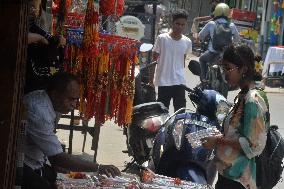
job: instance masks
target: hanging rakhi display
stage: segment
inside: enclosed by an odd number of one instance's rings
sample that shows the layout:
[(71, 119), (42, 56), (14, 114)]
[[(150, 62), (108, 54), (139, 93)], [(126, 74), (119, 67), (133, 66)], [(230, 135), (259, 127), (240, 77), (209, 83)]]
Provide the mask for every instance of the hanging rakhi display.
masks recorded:
[(99, 1), (100, 9), (100, 14), (105, 15), (103, 16), (108, 16), (113, 15), (122, 16), (124, 12), (124, 0), (101, 0)]
[(271, 46), (278, 45), (278, 41), (279, 35), (281, 31), (280, 31), (282, 20), (281, 11), (283, 10), (282, 8), (283, 0), (275, 0), (273, 3), (273, 8), (271, 17), (270, 34), (270, 44)]
[[(81, 48), (82, 54), (82, 60), (79, 71), (81, 71), (80, 75), (82, 79), (83, 86), (81, 92), (80, 104), (81, 102), (80, 108), (86, 107), (86, 111), (82, 113), (88, 118), (94, 115), (95, 97), (95, 81), (98, 64), (98, 59), (99, 51), (98, 47), (99, 43), (98, 44), (99, 39), (98, 32), (99, 24), (99, 20), (98, 7), (96, 7), (93, 0), (88, 0), (86, 13), (85, 18), (84, 31), (82, 44)], [(87, 103), (86, 105), (81, 103)], [(82, 111), (82, 109), (79, 110)]]
[(134, 72), (135, 66), (138, 62), (136, 44), (130, 44), (134, 41), (130, 41), (123, 44), (119, 44), (119, 43), (114, 46), (112, 54), (113, 54), (114, 60), (112, 68), (112, 74), (110, 86), (110, 102), (109, 115), (115, 118), (115, 122), (121, 125), (127, 124), (131, 122), (132, 109), (133, 105), (134, 91)]
[(103, 123), (108, 119), (114, 119), (115, 123), (121, 126), (131, 122), (131, 118), (133, 105), (134, 91), (134, 72), (135, 64), (138, 63), (137, 52), (138, 52), (137, 45), (139, 42), (135, 40), (118, 36), (99, 34), (98, 32), (99, 15), (93, 2), (93, 0), (89, 0), (87, 6), (84, 28), (68, 28), (67, 33), (67, 47), (66, 60), (67, 58), (66, 70), (79, 76), (82, 84), (81, 87), (80, 104), (79, 111), (87, 118), (95, 117), (97, 125)]
[[(137, 62), (137, 48), (136, 48), (138, 41), (133, 40), (111, 35), (106, 35), (100, 34), (100, 47), (99, 45), (100, 52), (98, 59), (99, 63), (96, 77), (94, 91), (95, 89), (95, 103), (94, 114), (97, 122), (104, 123), (108, 119), (114, 118), (115, 122), (116, 123), (121, 126), (130, 123), (133, 104), (134, 92), (134, 69)], [(91, 106), (88, 103), (87, 106)]]

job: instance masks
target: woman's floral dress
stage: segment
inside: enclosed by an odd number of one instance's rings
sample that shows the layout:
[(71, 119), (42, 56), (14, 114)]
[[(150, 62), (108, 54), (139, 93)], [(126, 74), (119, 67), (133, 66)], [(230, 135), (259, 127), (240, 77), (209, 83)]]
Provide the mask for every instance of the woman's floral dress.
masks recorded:
[(238, 140), (241, 146), (241, 149), (233, 148), (225, 144), (221, 144), (216, 147), (216, 163), (219, 174), (229, 179), (240, 182), (246, 189), (256, 189), (256, 165), (254, 157), (259, 155), (265, 147), (267, 129), (269, 125), (269, 118), (268, 103), (266, 95), (262, 90), (252, 89), (245, 94), (239, 94), (236, 99), (237, 100), (234, 106), (224, 122), (224, 137), (230, 139), (234, 139)]

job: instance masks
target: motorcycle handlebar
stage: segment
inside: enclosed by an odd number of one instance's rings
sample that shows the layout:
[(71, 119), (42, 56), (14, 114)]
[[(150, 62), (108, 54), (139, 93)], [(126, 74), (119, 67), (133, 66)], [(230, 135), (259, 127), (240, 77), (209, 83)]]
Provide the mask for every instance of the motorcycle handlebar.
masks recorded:
[(185, 85), (181, 85), (184, 89), (186, 91), (192, 94), (195, 94), (194, 90), (193, 90)]
[(184, 89), (186, 91), (190, 94), (188, 95), (191, 100), (195, 103), (198, 104), (200, 103), (200, 99), (201, 99), (203, 94), (202, 89), (198, 88), (192, 89), (188, 87), (185, 85), (181, 85)]

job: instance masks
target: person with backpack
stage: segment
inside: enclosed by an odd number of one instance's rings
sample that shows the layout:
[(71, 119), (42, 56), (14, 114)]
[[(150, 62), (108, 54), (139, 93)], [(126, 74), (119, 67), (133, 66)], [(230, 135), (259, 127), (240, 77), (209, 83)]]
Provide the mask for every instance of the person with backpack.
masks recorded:
[(208, 49), (203, 55), (201, 55), (199, 59), (201, 68), (201, 73), (200, 78), (201, 82), (206, 82), (206, 77), (208, 69), (208, 64), (215, 62), (219, 58), (225, 47), (230, 45), (233, 41), (237, 43), (240, 39), (239, 33), (235, 25), (235, 24), (230, 22), (228, 17), (230, 12), (230, 9), (228, 5), (224, 3), (219, 3), (215, 8), (213, 13), (214, 17), (212, 21), (208, 22), (204, 27), (198, 34), (198, 38), (203, 41), (204, 40), (209, 36), (210, 38)]
[(215, 162), (219, 174), (215, 189), (256, 189), (257, 187), (256, 179), (258, 171), (256, 165), (256, 157), (262, 154), (263, 150), (266, 146), (267, 132), (270, 123), (269, 106), (267, 96), (263, 90), (256, 88), (255, 81), (261, 79), (261, 74), (255, 70), (255, 59), (253, 51), (246, 45), (234, 46), (232, 45), (225, 49), (221, 65), (227, 81), (230, 86), (235, 89), (239, 88), (241, 89), (235, 100), (233, 107), (225, 119), (223, 125), (223, 136), (213, 137), (208, 137), (203, 139), (203, 146), (208, 149), (215, 149)]

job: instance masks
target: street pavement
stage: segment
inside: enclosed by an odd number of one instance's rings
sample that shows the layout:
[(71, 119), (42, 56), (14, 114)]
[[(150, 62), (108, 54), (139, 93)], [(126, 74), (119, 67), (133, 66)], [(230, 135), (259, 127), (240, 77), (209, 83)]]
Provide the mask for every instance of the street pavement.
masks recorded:
[[(98, 151), (97, 162), (104, 164), (112, 164), (117, 166), (121, 171), (124, 167), (126, 162), (128, 162), (132, 159), (126, 154), (122, 153), (123, 150), (126, 150), (126, 139), (121, 128), (116, 125), (111, 121), (107, 121), (102, 127), (101, 130)], [(268, 97), (270, 105), (271, 117), (271, 124), (275, 124), (279, 126), (280, 133), (284, 136), (284, 125), (282, 124), (284, 121), (284, 93), (268, 93)], [(91, 145), (92, 139), (90, 135), (87, 135), (86, 145), (84, 154), (83, 152), (82, 154), (83, 136), (80, 132), (74, 132), (73, 145), (73, 154), (77, 155), (81, 158), (91, 161), (93, 161), (93, 155), (94, 153), (91, 149)], [(187, 85), (192, 88), (196, 86), (199, 82), (199, 78), (188, 71), (186, 65), (186, 75)], [(57, 134), (60, 140), (64, 141), (68, 144), (69, 131), (58, 130)], [(228, 100), (232, 102), (238, 91), (229, 92)], [(273, 187), (276, 189), (284, 189), (284, 182), (280, 182), (277, 186)], [(188, 97), (187, 99), (187, 107), (194, 109)], [(69, 125), (70, 121), (66, 119), (61, 119), (60, 122)], [(90, 120), (89, 125), (90, 126), (94, 125), (94, 120)], [(173, 109), (171, 104), (170, 113), (173, 113)], [(284, 174), (281, 175), (284, 177)]]

